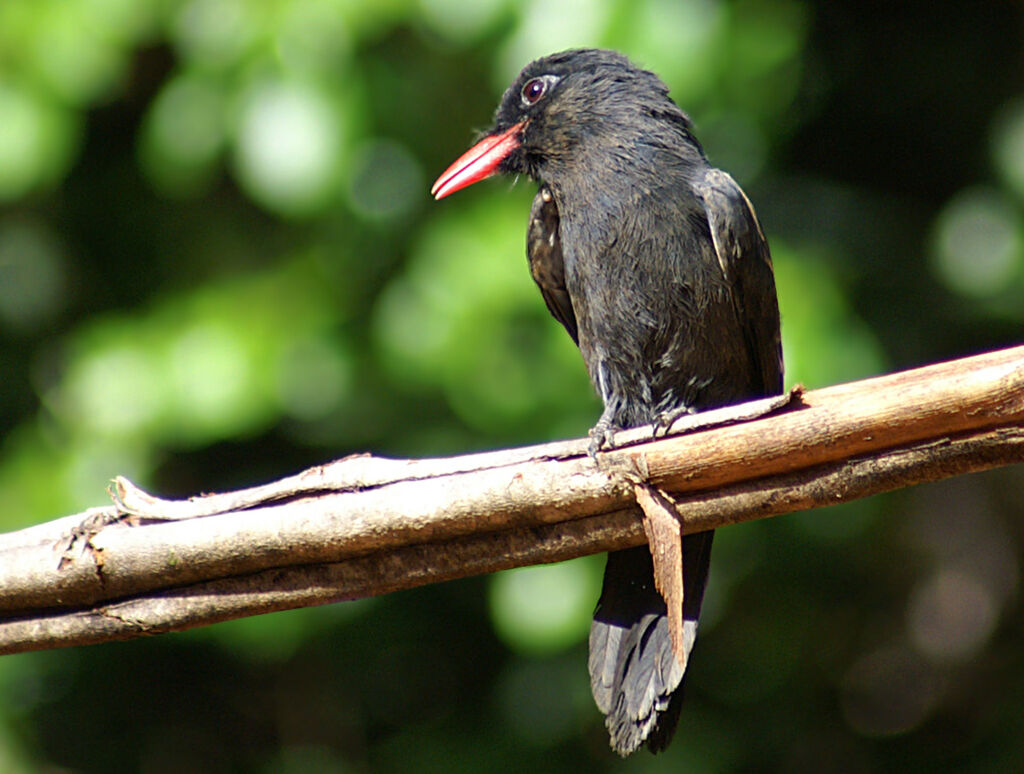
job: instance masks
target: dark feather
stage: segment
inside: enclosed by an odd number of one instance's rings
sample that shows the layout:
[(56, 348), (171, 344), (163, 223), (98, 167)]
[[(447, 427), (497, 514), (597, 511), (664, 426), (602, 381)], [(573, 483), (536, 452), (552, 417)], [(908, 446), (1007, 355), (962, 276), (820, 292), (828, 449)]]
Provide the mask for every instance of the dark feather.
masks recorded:
[(559, 219), (557, 207), (549, 190), (542, 185), (531, 205), (527, 241), (527, 252), (531, 274), (539, 288), (549, 311), (566, 329), (574, 342), (578, 344), (577, 324), (570, 297), (565, 286), (565, 274), (560, 236), (558, 231)]
[(697, 193), (703, 199), (714, 247), (731, 292), (737, 319), (743, 328), (748, 354), (756, 372), (761, 375), (761, 385), (765, 396), (780, 393), (783, 388), (783, 361), (773, 269), (767, 243), (750, 201), (730, 175), (718, 169), (709, 168), (702, 181), (695, 186)]

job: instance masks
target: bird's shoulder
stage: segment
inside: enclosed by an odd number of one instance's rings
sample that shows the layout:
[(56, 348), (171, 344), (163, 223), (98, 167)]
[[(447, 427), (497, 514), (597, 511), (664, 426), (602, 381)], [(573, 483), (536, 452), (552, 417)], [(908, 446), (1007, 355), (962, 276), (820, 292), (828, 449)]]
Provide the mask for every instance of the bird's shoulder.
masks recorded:
[(741, 325), (751, 358), (756, 363), (765, 395), (779, 393), (782, 388), (782, 357), (779, 333), (779, 316), (773, 268), (768, 244), (749, 198), (728, 173), (710, 166), (703, 175), (694, 182), (694, 191), (703, 203), (716, 257), (728, 287), (737, 318)]
[(727, 172), (710, 166), (692, 181), (692, 189), (702, 203), (717, 256), (723, 272), (728, 279), (751, 262), (764, 263), (771, 271), (771, 259), (766, 240), (752, 204), (741, 188)]

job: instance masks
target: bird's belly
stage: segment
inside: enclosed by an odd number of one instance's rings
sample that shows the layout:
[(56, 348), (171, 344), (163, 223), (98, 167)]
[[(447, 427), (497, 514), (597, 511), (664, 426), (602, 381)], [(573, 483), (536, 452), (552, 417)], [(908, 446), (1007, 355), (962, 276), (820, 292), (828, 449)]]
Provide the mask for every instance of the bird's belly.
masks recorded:
[(624, 302), (624, 297), (637, 297), (625, 292), (618, 299), (591, 295), (581, 305), (583, 313), (579, 315), (579, 345), (592, 382), (606, 406), (613, 406), (614, 422), (623, 428), (654, 422), (665, 413), (685, 409), (698, 411), (755, 397), (758, 390), (745, 344), (730, 309), (723, 304), (704, 304), (700, 308), (660, 303), (641, 306)]
[(663, 413), (685, 409), (697, 411), (740, 401), (757, 396), (756, 371), (738, 323), (730, 289), (714, 257), (687, 234), (669, 248), (665, 240), (638, 239), (636, 234), (657, 233), (658, 223), (646, 222), (627, 228), (619, 213), (605, 213), (601, 228), (582, 228), (578, 219), (564, 216), (561, 223), (566, 287), (577, 319), (580, 348), (594, 387), (620, 428), (655, 422)]

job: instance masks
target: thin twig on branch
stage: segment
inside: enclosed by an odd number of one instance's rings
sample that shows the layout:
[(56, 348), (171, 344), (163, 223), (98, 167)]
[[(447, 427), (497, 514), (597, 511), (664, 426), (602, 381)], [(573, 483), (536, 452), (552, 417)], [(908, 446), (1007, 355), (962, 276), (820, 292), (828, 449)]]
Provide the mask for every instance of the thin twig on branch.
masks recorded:
[(114, 504), (0, 537), (0, 653), (94, 643), (184, 629), (248, 615), (362, 597), (435, 582), (641, 544), (644, 539), (634, 486), (642, 481), (672, 494), (684, 533), (838, 503), (910, 485), (1024, 461), (1024, 346), (779, 399), (699, 414), (676, 423), (669, 436), (652, 441), (646, 428), (617, 435), (617, 447), (593, 460), (586, 455), (586, 439), (444, 459), (413, 461), (354, 456), (254, 489), (177, 501), (155, 499), (121, 478), (114, 483)]

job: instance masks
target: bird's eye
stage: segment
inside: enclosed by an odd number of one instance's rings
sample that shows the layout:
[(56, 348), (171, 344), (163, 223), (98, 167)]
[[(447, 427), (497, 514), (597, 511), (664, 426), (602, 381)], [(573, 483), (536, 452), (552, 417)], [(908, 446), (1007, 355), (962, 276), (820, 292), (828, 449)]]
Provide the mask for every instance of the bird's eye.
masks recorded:
[(548, 89), (548, 79), (542, 77), (538, 77), (530, 80), (524, 85), (521, 91), (521, 97), (524, 104), (529, 106), (537, 103), (546, 93)]

